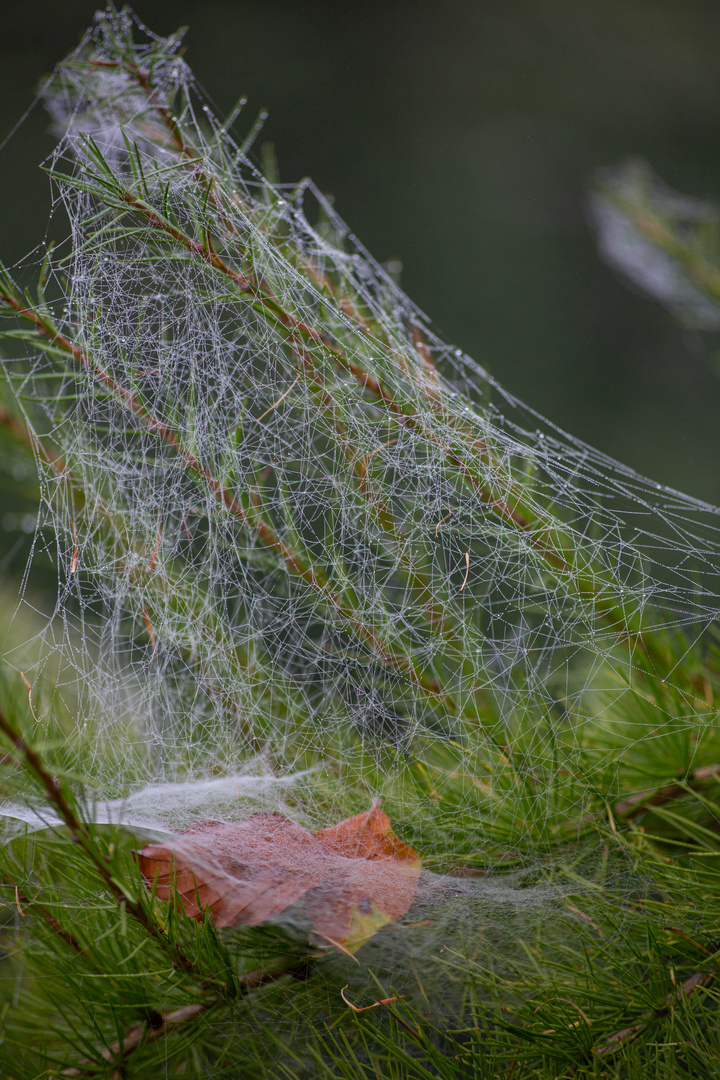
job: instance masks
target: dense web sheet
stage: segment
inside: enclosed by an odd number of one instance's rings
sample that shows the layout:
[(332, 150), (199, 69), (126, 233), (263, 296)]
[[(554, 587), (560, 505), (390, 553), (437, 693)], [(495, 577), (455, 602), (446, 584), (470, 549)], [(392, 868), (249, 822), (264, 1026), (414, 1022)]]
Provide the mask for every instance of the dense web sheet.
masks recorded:
[[(656, 681), (677, 705), (671, 723), (707, 727), (716, 713), (698, 668), (718, 612), (719, 518), (716, 509), (649, 482), (558, 430), (508, 394), (468, 356), (437, 339), (426, 319), (361, 245), (312, 183), (276, 184), (259, 172), (233, 127), (204, 105), (173, 36), (130, 46), (131, 17), (103, 14), (76, 54), (62, 65), (45, 96), (61, 141), (52, 161), (56, 209), (68, 213), (68, 243), (43, 253), (44, 303), (17, 333), (8, 378), (33, 440), (43, 483), (37, 543), (54, 553), (60, 584), (56, 609), (43, 637), (43, 664), (52, 664), (69, 696), (78, 692), (87, 737), (84, 764), (96, 800), (138, 825), (183, 827), (203, 813), (237, 821), (254, 805), (282, 809), (289, 784), (298, 787), (297, 815), (322, 826), (326, 804), (301, 798), (320, 775), (336, 781), (384, 753), (367, 791), (389, 791), (414, 748), (439, 744), (483, 756), (487, 775), (466, 796), (502, 802), (507, 765), (533, 780), (527, 818), (529, 831), (563, 798), (569, 822), (581, 820), (584, 796), (555, 782), (581, 756), (598, 762), (598, 785), (612, 794), (616, 760), (648, 747), (671, 708), (659, 698), (649, 705), (648, 680)], [(256, 776), (257, 791), (238, 800), (233, 787)], [(641, 697), (648, 712), (629, 724), (627, 710)], [(16, 290), (16, 311), (28, 306)]]

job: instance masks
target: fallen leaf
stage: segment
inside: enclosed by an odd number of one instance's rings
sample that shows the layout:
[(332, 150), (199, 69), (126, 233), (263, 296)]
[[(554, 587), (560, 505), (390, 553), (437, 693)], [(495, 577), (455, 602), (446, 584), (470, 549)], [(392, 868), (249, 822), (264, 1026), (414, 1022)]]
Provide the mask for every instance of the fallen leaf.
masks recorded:
[(183, 833), (172, 845), (150, 844), (136, 854), (146, 885), (163, 901), (174, 897), (188, 916), (199, 919), (208, 908), (217, 926), (256, 925), (278, 914), (301, 897), (318, 936), (352, 953), (381, 927), (405, 914), (414, 897), (421, 865), (418, 854), (393, 833), (388, 816), (374, 803), (370, 810), (314, 833), (278, 814), (258, 814), (237, 825), (206, 821)]

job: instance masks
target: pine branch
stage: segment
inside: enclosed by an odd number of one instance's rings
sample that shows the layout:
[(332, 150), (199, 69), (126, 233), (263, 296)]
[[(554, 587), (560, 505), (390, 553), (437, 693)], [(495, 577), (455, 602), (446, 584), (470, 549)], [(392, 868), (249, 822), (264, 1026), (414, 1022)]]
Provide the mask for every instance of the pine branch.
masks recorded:
[(228, 999), (234, 999), (239, 992), (235, 979), (224, 983), (201, 969), (174, 943), (170, 942), (157, 924), (153, 922), (142, 903), (134, 899), (123, 884), (117, 880), (111, 869), (108, 857), (100, 854), (87, 827), (78, 815), (74, 806), (74, 801), (57, 778), (47, 770), (37, 752), (12, 725), (4, 714), (0, 711), (0, 730), (13, 745), (26, 769), (31, 773), (44, 789), (47, 800), (55, 809), (75, 840), (87, 856), (104, 885), (109, 890), (118, 906), (123, 905), (147, 935), (160, 945), (170, 956), (172, 961), (197, 980), (204, 989), (210, 989)]
[(0, 293), (0, 299), (20, 317), (30, 322), (38, 332), (70, 356), (116, 397), (144, 424), (148, 431), (168, 446), (196, 476), (203, 480), (211, 493), (231, 515), (250, 531), (270, 550), (277, 553), (289, 571), (319, 594), (327, 605), (351, 627), (363, 643), (370, 647), (383, 665), (393, 668), (430, 696), (439, 700), (455, 713), (456, 708), (452, 698), (443, 692), (436, 681), (428, 679), (414, 664), (411, 658), (393, 653), (392, 649), (373, 628), (369, 626), (333, 592), (328, 580), (319, 568), (310, 565), (280, 537), (263, 518), (248, 511), (238, 498), (207, 469), (194, 454), (182, 447), (180, 438), (171, 426), (147, 411), (138, 398), (115, 379), (103, 366), (93, 359), (78, 345), (56, 330), (43, 315), (23, 306), (13, 291), (6, 286)]

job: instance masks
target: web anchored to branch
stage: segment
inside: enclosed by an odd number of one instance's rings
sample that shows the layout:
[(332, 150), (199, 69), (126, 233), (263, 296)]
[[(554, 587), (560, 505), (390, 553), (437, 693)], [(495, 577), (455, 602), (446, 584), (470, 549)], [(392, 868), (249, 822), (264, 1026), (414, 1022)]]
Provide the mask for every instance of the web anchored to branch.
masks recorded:
[[(56, 556), (60, 591), (45, 643), (82, 687), (96, 788), (103, 799), (125, 796), (138, 781), (155, 784), (143, 807), (182, 824), (195, 804), (169, 793), (193, 789), (202, 803), (227, 776), (249, 769), (280, 778), (310, 768), (334, 777), (385, 754), (372, 785), (377, 791), (408, 768), (408, 755), (440, 754), (425, 770), (431, 794), (480, 755), (484, 772), (471, 791), (501, 821), (507, 785), (527, 784), (527, 814), (515, 831), (536, 843), (553, 805), (577, 828), (596, 812), (570, 780), (577, 760), (594, 761), (594, 792), (601, 800), (614, 797), (618, 761), (640, 760), (662, 725), (691, 734), (679, 763), (663, 742), (670, 776), (704, 763), (704, 741), (714, 721), (720, 520), (715, 509), (648, 482), (556, 429), (512, 398), (464, 354), (438, 341), (424, 317), (366, 252), (310, 181), (280, 186), (261, 175), (231, 132), (200, 99), (175, 37), (133, 43), (131, 16), (109, 11), (57, 73), (45, 94), (60, 140), (49, 171), (72, 228), (66, 245), (42, 259), (40, 300), (34, 302), (5, 274), (0, 299), (17, 322), (5, 368), (13, 399), (3, 415), (34, 447), (43, 480), (38, 537)], [(223, 809), (216, 817), (241, 816), (245, 804)]]

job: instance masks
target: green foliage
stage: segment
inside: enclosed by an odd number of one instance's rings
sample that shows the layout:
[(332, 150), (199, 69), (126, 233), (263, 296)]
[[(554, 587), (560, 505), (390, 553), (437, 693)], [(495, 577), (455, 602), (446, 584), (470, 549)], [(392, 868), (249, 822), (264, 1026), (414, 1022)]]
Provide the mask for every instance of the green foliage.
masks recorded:
[[(234, 154), (223, 127), (195, 117), (176, 38), (137, 46), (129, 16), (111, 10), (58, 73), (54, 107), (69, 165), (51, 169), (76, 227), (70, 252), (44, 261), (36, 296), (3, 272), (0, 300), (9, 323), (2, 438), (39, 464), (42, 543), (57, 543), (63, 658), (74, 657), (75, 684), (61, 661), (44, 688), (7, 677), (0, 709), (1, 786), (8, 818), (0, 861), (2, 1074), (20, 1080), (46, 1076), (525, 1078), (717, 1075), (716, 981), (720, 949), (720, 667), (712, 604), (717, 573), (713, 512), (648, 485), (559, 436), (551, 448), (484, 399), (498, 388), (442, 349), (411, 304), (350, 240), (326, 202), (316, 231), (288, 203), (304, 194), (278, 186), (274, 150), (265, 148), (263, 176), (246, 159), (255, 129)], [(152, 780), (205, 782), (259, 762), (274, 780), (292, 778), (283, 797), (298, 819), (326, 823), (360, 810), (379, 794), (398, 834), (421, 853), (425, 870), (412, 911), (351, 956), (310, 945), (301, 911), (266, 925), (218, 931), (209, 916), (197, 923), (148, 892), (133, 856), (148, 828), (104, 823), (99, 808)], [(653, 237), (708, 299), (714, 233), (671, 241), (655, 227)], [(646, 231), (649, 212), (614, 190), (604, 197)], [(163, 322), (151, 285), (173, 312)], [(148, 706), (145, 727), (127, 702)]]
[[(27, 775), (63, 823), (9, 841), (3, 849), (5, 982), (4, 1038), (0, 1051), (7, 1076), (60, 1075), (68, 1067), (103, 1076), (120, 1067), (127, 1076), (360, 1076), (448, 1077), (521, 1075), (637, 1076), (654, 1060), (659, 1075), (714, 1075), (717, 1046), (714, 979), (720, 942), (720, 852), (713, 795), (719, 785), (715, 774), (701, 788), (682, 783), (653, 805), (627, 807), (617, 822), (609, 807), (581, 826), (576, 816), (572, 839), (565, 805), (548, 810), (548, 830), (556, 857), (515, 882), (529, 897), (512, 915), (491, 891), (469, 921), (456, 906), (428, 905), (430, 917), (391, 931), (398, 940), (366, 947), (359, 966), (345, 956), (309, 950), (300, 936), (278, 926), (216, 932), (210, 919), (199, 924), (148, 896), (135, 866), (128, 831), (82, 822), (78, 799), (62, 776), (52, 775), (30, 751), (38, 732), (20, 687), (6, 694), (2, 722), (7, 771)], [(442, 834), (451, 827), (460, 861), (479, 832), (513, 840), (530, 856), (535, 845), (510, 814), (522, 809), (522, 797), (505, 799), (501, 813), (492, 815), (493, 800), (456, 801), (459, 780), (427, 765), (423, 773), (437, 783), (436, 814), (418, 833), (417, 844), (448, 850)], [(463, 866), (463, 874), (497, 872), (491, 848)], [(400, 999), (358, 1015), (339, 994), (347, 984), (346, 998), (358, 1007), (401, 994)], [(539, 888), (553, 893), (556, 903), (530, 901)], [(412, 952), (411, 979), (400, 959)], [(655, 787), (668, 772), (655, 772)]]

